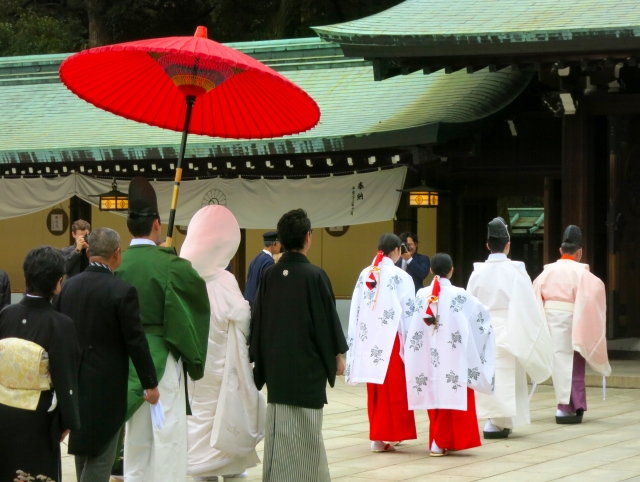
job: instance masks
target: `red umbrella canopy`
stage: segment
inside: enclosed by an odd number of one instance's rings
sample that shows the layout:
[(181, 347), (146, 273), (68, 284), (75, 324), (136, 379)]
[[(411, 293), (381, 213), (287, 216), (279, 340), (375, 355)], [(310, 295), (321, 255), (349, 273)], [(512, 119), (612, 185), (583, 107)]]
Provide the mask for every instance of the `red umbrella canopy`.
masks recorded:
[(195, 97), (188, 133), (229, 138), (270, 138), (303, 132), (315, 126), (320, 119), (320, 111), (314, 100), (299, 87), (278, 73), (247, 55), (208, 39), (206, 27), (198, 27), (194, 37), (173, 37), (130, 42), (91, 49), (72, 55), (62, 63), (60, 70), (61, 81), (76, 95), (97, 107), (129, 119), (170, 130), (183, 131), (185, 119), (187, 96)]

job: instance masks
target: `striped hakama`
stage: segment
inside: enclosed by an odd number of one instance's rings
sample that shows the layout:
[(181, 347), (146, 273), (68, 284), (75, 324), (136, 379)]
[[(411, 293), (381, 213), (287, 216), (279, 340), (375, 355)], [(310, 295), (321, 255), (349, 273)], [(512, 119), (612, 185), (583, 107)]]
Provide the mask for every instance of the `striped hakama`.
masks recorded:
[(330, 478), (327, 459), (322, 434), (323, 410), (306, 408), (283, 404), (269, 403), (267, 407), (266, 428), (263, 462), (263, 482), (329, 482)]

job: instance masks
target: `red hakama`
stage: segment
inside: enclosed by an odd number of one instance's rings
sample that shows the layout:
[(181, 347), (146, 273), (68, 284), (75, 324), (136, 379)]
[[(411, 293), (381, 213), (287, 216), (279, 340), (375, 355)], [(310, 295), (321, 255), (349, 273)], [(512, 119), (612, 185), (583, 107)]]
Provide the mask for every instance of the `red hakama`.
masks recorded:
[(396, 441), (417, 439), (417, 435), (414, 414), (408, 407), (404, 364), (400, 356), (400, 343), (398, 333), (396, 336), (387, 371), (383, 385), (367, 383), (368, 399), (368, 413), (370, 425), (370, 441)]
[(443, 409), (436, 409), (428, 410), (430, 421), (429, 446), (430, 448), (434, 439), (439, 448), (451, 450), (461, 450), (481, 446), (480, 437), (476, 412), (474, 392), (471, 388), (467, 388), (467, 411)]

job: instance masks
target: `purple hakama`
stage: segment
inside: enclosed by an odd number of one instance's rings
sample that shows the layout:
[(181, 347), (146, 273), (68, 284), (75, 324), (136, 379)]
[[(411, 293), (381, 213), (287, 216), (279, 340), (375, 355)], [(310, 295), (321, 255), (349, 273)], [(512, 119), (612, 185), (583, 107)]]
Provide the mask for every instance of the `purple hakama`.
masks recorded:
[(558, 409), (564, 412), (570, 412), (574, 413), (580, 409), (587, 411), (585, 378), (586, 362), (584, 358), (577, 352), (574, 352), (572, 378), (572, 384), (569, 404), (558, 404)]

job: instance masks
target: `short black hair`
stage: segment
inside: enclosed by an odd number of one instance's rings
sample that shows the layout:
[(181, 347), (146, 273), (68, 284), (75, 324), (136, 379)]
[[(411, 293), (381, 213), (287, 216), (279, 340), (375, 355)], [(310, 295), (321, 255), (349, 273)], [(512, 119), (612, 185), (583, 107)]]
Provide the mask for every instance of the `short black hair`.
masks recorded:
[(453, 262), (451, 257), (446, 253), (436, 253), (431, 260), (431, 270), (433, 274), (442, 277), (446, 277), (449, 273), (453, 267)]
[(563, 242), (561, 246), (562, 252), (565, 254), (570, 255), (574, 255), (581, 247), (574, 243), (568, 242)]
[(271, 247), (278, 241), (263, 241), (264, 248), (265, 247)]
[(383, 251), (384, 255), (387, 256), (397, 248), (401, 247), (401, 239), (396, 235), (392, 233), (385, 233), (379, 238), (377, 250), (379, 251)]
[(148, 236), (151, 234), (153, 226), (155, 220), (160, 220), (159, 216), (142, 216), (133, 218), (131, 217), (127, 217), (127, 227), (132, 236), (137, 237), (143, 237)]
[(399, 235), (399, 236), (403, 244), (407, 242), (407, 238), (411, 238), (412, 239), (414, 243), (418, 244), (419, 242), (416, 233), (410, 232), (404, 232)]
[(311, 231), (311, 223), (305, 210), (299, 208), (288, 212), (281, 217), (277, 225), (278, 237), (285, 251), (294, 251), (303, 249), (305, 240), (306, 234)]
[(43, 246), (30, 250), (23, 263), (23, 270), (25, 278), (27, 293), (43, 297), (47, 299), (51, 299), (56, 288), (58, 281), (65, 275), (65, 258), (61, 251), (52, 246)]
[(489, 237), (487, 241), (491, 253), (504, 253), (506, 246), (510, 241), (510, 239), (506, 237)]

